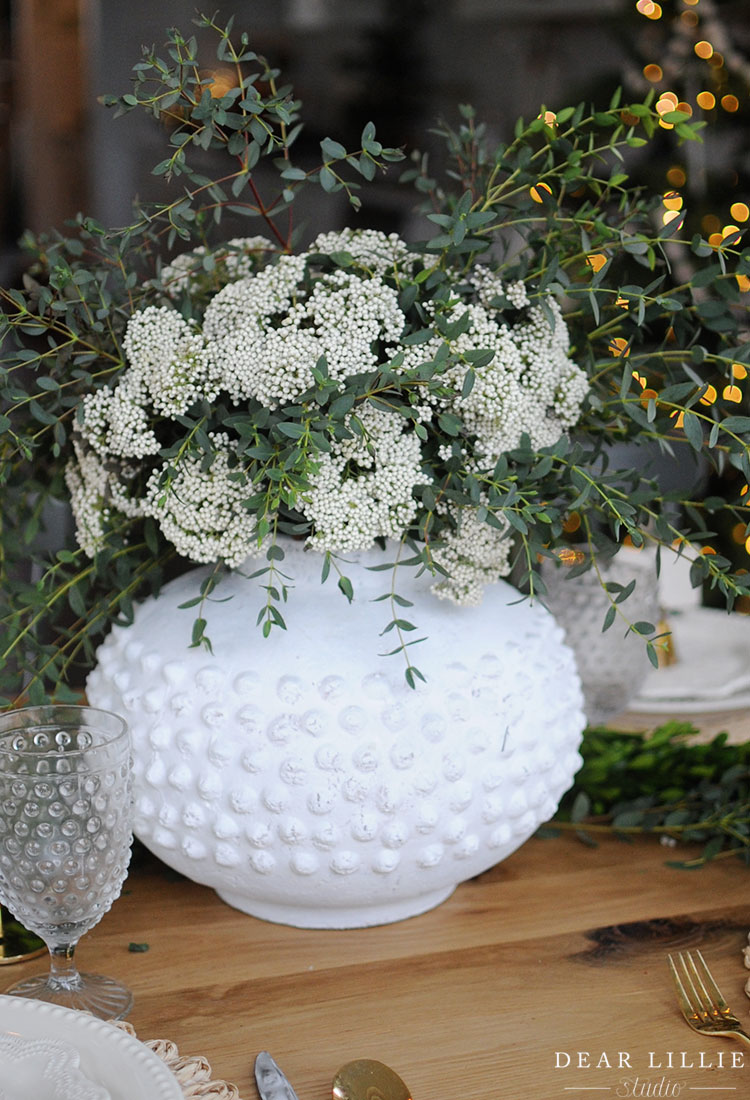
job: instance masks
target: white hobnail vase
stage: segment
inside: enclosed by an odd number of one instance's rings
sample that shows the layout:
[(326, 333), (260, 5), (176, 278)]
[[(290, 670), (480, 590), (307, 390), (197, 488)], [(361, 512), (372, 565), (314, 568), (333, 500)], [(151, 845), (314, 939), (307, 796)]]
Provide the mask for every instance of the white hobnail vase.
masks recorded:
[(388, 602), (376, 600), (390, 587), (390, 574), (364, 568), (390, 560), (378, 549), (357, 555), (358, 565), (347, 568), (356, 592), (350, 605), (331, 580), (321, 585), (321, 556), (291, 542), (280, 568), (293, 579), (284, 614), (287, 626), (264, 638), (255, 624), (267, 577), (248, 579), (237, 571), (222, 581), (205, 613), (213, 652), (189, 647), (194, 612), (178, 606), (197, 594), (204, 569), (180, 577), (137, 608), (132, 626), (115, 626), (101, 648), (86, 688), (90, 703), (127, 715), (135, 752), (136, 834), (163, 862), (195, 881), (209, 885), (229, 904), (260, 918), (301, 927), (346, 928), (392, 922), (424, 912), (447, 898), (459, 883), (503, 860), (552, 815), (580, 765), (578, 750), (585, 722), (579, 676), (561, 630), (542, 606), (524, 601), (505, 581), (489, 587), (478, 607), (457, 607), (432, 595), (430, 575), (400, 569), (397, 592), (415, 605), (406, 612), (425, 640), (409, 651), (427, 680), (413, 689), (405, 682), (402, 656), (380, 656), (393, 647), (393, 632), (380, 636), (389, 619)]

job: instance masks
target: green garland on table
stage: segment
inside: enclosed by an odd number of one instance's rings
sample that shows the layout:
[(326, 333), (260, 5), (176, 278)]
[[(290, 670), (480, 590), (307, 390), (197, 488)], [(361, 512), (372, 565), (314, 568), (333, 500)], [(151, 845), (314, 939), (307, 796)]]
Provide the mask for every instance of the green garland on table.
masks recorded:
[(542, 835), (556, 835), (562, 830), (573, 830), (584, 843), (595, 846), (598, 834), (615, 835), (624, 839), (645, 834), (656, 835), (666, 844), (703, 844), (702, 852), (695, 858), (667, 861), (671, 866), (695, 869), (716, 858), (739, 856), (750, 866), (750, 742), (730, 745), (726, 731), (701, 744), (691, 740), (699, 731), (689, 722), (671, 721), (646, 734), (620, 731), (599, 727), (586, 730), (581, 750), (583, 761), (572, 788), (565, 795), (552, 822), (541, 830)]

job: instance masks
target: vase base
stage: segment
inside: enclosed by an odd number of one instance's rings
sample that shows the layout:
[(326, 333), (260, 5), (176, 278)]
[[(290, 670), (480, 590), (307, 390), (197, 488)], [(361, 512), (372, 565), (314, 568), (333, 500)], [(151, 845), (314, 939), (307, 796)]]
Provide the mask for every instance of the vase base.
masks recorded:
[(304, 929), (337, 930), (363, 928), (393, 923), (422, 914), (440, 905), (452, 895), (457, 885), (408, 898), (360, 905), (324, 906), (318, 907), (269, 902), (226, 890), (216, 890), (218, 897), (227, 904), (254, 917), (270, 922)]

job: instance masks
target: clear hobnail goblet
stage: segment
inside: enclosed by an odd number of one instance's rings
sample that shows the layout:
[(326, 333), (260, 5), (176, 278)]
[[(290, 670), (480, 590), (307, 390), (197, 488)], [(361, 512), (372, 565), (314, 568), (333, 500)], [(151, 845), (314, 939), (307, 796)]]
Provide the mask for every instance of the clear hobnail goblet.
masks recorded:
[(121, 1019), (129, 1012), (133, 1000), (131, 991), (113, 979), (78, 972), (73, 955), (79, 939), (103, 917), (119, 894), (127, 872), (132, 840), (132, 772), (129, 734), (125, 720), (114, 714), (86, 706), (44, 705), (0, 713), (0, 899), (27, 928), (39, 935), (49, 947), (50, 973), (26, 978), (3, 992), (85, 1010), (101, 1018)]

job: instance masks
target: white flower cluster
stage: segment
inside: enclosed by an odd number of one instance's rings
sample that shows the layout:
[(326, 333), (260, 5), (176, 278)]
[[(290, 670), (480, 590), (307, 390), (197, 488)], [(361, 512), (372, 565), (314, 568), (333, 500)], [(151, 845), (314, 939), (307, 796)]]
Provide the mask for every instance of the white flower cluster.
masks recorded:
[(497, 308), (496, 301), (506, 299), (515, 309), (521, 309), (528, 305), (529, 301), (526, 285), (521, 281), (506, 284), (498, 273), (488, 266), (482, 265), (475, 268), (469, 278), (469, 284), (474, 292), (479, 303), (487, 309)]
[(144, 401), (143, 388), (127, 373), (121, 382), (113, 389), (104, 388), (85, 395), (81, 407), (81, 431), (92, 448), (103, 458), (113, 455), (122, 458), (140, 458), (158, 453), (159, 443), (150, 425)]
[(307, 493), (299, 509), (313, 523), (315, 532), (308, 541), (311, 547), (323, 551), (345, 552), (370, 547), (377, 537), (398, 539), (416, 517), (416, 505), (413, 495), (414, 485), (430, 480), (420, 471), (421, 448), (418, 436), (406, 430), (404, 418), (366, 405), (358, 414), (362, 435), (353, 434), (351, 439), (334, 444), (331, 453), (323, 455), (311, 492)]
[[(378, 364), (377, 345), (381, 342), (392, 344), (400, 339), (405, 321), (395, 290), (376, 272), (394, 264), (395, 247), (384, 234), (370, 232), (370, 241), (356, 247), (358, 261), (371, 260), (373, 274), (367, 278), (341, 267), (317, 276), (308, 287), (304, 281), (306, 255), (286, 255), (254, 276), (228, 285), (212, 300), (206, 311), (203, 328), (214, 373), (236, 404), (251, 397), (270, 409), (292, 400), (313, 383), (312, 369), (324, 355), (331, 378), (341, 379), (373, 369)], [(356, 238), (353, 234), (328, 235), (315, 241), (310, 250), (313, 254), (336, 245), (333, 251), (349, 251)]]
[(99, 457), (74, 440), (75, 460), (71, 460), (66, 467), (65, 476), (71, 503), (71, 507), (76, 526), (77, 541), (86, 554), (93, 557), (101, 544), (110, 515), (108, 503), (108, 474)]
[(134, 395), (151, 404), (156, 411), (168, 416), (181, 415), (200, 397), (213, 401), (219, 392), (216, 378), (212, 377), (210, 361), (202, 335), (175, 310), (168, 307), (149, 306), (134, 314), (128, 324), (123, 344), (130, 366), (125, 382)]
[[(463, 397), (463, 385), (468, 363), (458, 360), (443, 374), (442, 380), (452, 391), (438, 401), (440, 408), (453, 412), (476, 439), (474, 453), (492, 462), (503, 453), (516, 447), (525, 432), (529, 435), (532, 446), (539, 448), (553, 444), (565, 431), (576, 423), (588, 388), (587, 375), (568, 358), (568, 332), (558, 304), (550, 296), (538, 304), (526, 305), (526, 291), (520, 283), (502, 289), (516, 307), (525, 306), (525, 319), (511, 326), (499, 319), (493, 309), (478, 302), (455, 301), (447, 311), (449, 320), (457, 321), (468, 313), (468, 327), (451, 342), (452, 350), (459, 355), (478, 349), (493, 351), (493, 359), (484, 366), (475, 368), (473, 386), (467, 395)], [(407, 350), (402, 369), (409, 369), (437, 354), (444, 339), (436, 335), (428, 342)], [(501, 291), (501, 286), (485, 273), (470, 277), (476, 284), (478, 297), (488, 300)]]
[(364, 268), (372, 273), (381, 276), (397, 272), (403, 272), (405, 268), (413, 267), (415, 257), (410, 251), (406, 242), (395, 233), (387, 234), (375, 230), (345, 228), (341, 231), (320, 234), (313, 243), (311, 251), (329, 255), (337, 253), (347, 253)]
[(203, 245), (190, 251), (178, 254), (167, 264), (162, 267), (159, 283), (169, 298), (176, 300), (187, 294), (192, 296), (215, 291), (227, 283), (248, 276), (261, 267), (268, 255), (276, 251), (270, 241), (261, 235), (247, 238), (232, 238), (219, 250), (211, 251)]
[(216, 449), (210, 465), (206, 468), (201, 460), (191, 455), (184, 459), (173, 482), (166, 487), (163, 483), (163, 468), (155, 469), (149, 478), (143, 503), (143, 513), (156, 519), (166, 539), (171, 542), (182, 556), (196, 562), (208, 563), (221, 558), (231, 567), (239, 566), (249, 555), (258, 551), (255, 516), (242, 506), (250, 491), (246, 479), (231, 461), (233, 447), (225, 433), (212, 433), (210, 439)]
[(431, 589), (438, 598), (447, 598), (460, 605), (477, 605), (481, 600), (484, 587), (509, 573), (511, 542), (507, 536), (508, 524), (502, 529), (492, 527), (478, 517), (477, 508), (462, 508), (456, 515), (457, 529), (446, 536), (442, 536), (443, 545), (433, 550), (432, 555), (434, 561), (448, 573), (447, 577), (440, 576)]
[[(397, 235), (351, 229), (320, 235), (304, 255), (281, 255), (263, 266), (273, 248), (263, 237), (231, 241), (221, 253), (196, 250), (174, 260), (161, 274), (176, 295), (201, 291), (203, 274), (215, 279), (201, 323), (185, 319), (175, 307), (150, 305), (131, 316), (123, 343), (129, 365), (114, 388), (91, 392), (82, 402), (76, 459), (67, 473), (81, 545), (92, 554), (103, 538), (113, 513), (153, 517), (181, 555), (199, 563), (221, 558), (234, 567), (257, 550), (257, 521), (245, 502), (260, 489), (250, 485), (231, 438), (221, 431), (212, 436), (212, 457), (188, 451), (178, 460), (159, 457), (165, 439), (175, 439), (173, 422), (199, 400), (213, 404), (218, 396), (241, 411), (250, 400), (272, 410), (293, 402), (314, 384), (313, 369), (324, 356), (330, 377), (342, 388), (348, 378), (369, 372), (399, 356), (394, 372), (403, 376), (433, 359), (444, 362), (437, 391), (423, 387), (411, 408), (421, 434), (410, 419), (359, 400), (345, 422), (352, 437), (331, 441), (331, 450), (314, 454), (314, 472), (293, 506), (310, 523), (309, 545), (320, 551), (343, 552), (366, 548), (378, 537), (399, 538), (418, 518), (418, 488), (432, 481), (421, 442), (447, 412), (462, 433), (437, 448), (443, 462), (458, 454), (463, 463), (481, 472), (528, 434), (534, 447), (550, 445), (577, 421), (588, 388), (586, 376), (568, 357), (568, 333), (558, 305), (549, 297), (530, 304), (524, 283), (505, 284), (489, 267), (478, 266), (456, 289), (450, 304), (422, 300), (422, 327), (441, 319), (426, 343), (408, 342), (409, 322), (399, 303), (398, 287), (412, 276), (419, 259)], [(477, 603), (484, 585), (509, 572), (507, 534), (480, 520), (476, 509), (440, 505), (454, 526), (434, 555), (450, 577), (436, 581), (436, 594), (464, 603)], [(474, 366), (473, 386), (464, 394), (469, 352), (490, 351), (490, 362)], [(520, 315), (509, 324), (502, 311), (509, 306)], [(459, 335), (447, 338), (440, 333), (455, 322)]]

